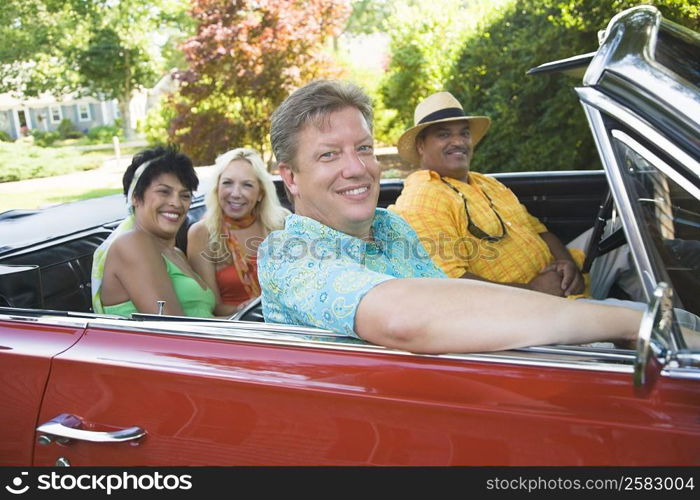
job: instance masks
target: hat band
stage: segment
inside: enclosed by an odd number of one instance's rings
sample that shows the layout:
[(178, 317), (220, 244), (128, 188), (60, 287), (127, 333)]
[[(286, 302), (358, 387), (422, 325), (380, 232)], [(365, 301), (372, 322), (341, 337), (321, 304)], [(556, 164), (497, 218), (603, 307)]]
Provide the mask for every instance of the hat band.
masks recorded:
[(460, 117), (464, 117), (466, 116), (462, 108), (446, 108), (434, 112), (427, 115), (420, 120), (416, 125), (439, 120), (447, 118)]

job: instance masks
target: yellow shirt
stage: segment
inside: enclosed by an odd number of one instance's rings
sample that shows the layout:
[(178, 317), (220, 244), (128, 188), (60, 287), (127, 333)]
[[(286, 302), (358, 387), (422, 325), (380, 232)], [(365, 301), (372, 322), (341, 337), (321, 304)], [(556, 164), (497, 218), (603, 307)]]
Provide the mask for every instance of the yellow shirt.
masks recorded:
[[(507, 233), (501, 241), (494, 242), (478, 239), (467, 230), (467, 218), (462, 198), (442, 181), (435, 171), (421, 170), (411, 174), (405, 180), (403, 190), (396, 203), (388, 208), (405, 218), (415, 230), (434, 262), (450, 277), (458, 277), (468, 272), (496, 282), (528, 283), (544, 268), (554, 260), (548, 246), (539, 234), (547, 231), (546, 227), (522, 205), (512, 191), (497, 180), (479, 173), (470, 172), (468, 184), (451, 178), (445, 179), (466, 196), (471, 221), (489, 235), (498, 236), (502, 234), (501, 225), (495, 213), (494, 208), (503, 220)], [(583, 257), (582, 251), (572, 250), (572, 255), (580, 267)], [(489, 202), (484, 193), (492, 200), (494, 210), (489, 206)]]

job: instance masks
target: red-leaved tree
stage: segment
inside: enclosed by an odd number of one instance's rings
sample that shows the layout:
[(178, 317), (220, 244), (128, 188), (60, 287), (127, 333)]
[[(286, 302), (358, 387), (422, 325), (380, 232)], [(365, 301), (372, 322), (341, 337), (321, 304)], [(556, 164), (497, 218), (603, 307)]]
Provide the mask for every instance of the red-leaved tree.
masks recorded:
[(262, 152), (269, 151), (268, 140), (270, 115), (291, 91), (316, 78), (331, 77), (340, 74), (326, 54), (328, 40), (340, 33), (350, 13), (349, 0), (192, 0), (192, 15), (198, 23), (196, 35), (187, 40), (182, 47), (190, 68), (179, 75), (181, 85), (178, 93), (171, 97), (169, 105), (174, 107), (175, 116), (169, 130), (170, 139), (181, 147), (198, 164), (209, 164), (221, 153), (234, 147), (251, 146)]

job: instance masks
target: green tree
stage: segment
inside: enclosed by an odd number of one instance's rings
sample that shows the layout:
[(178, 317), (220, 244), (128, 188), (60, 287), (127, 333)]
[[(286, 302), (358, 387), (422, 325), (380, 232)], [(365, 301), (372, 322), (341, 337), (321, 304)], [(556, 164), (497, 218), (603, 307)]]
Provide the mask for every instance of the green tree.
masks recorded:
[(476, 1), (433, 0), (429, 2), (406, 1), (393, 3), (392, 14), (385, 21), (384, 26), (390, 38), (389, 48), (391, 57), (386, 73), (380, 85), (379, 93), (382, 97), (383, 106), (390, 110), (394, 110), (394, 115), (385, 125), (393, 130), (388, 136), (396, 136), (398, 132), (412, 125), (415, 106), (429, 94), (443, 90), (450, 75), (454, 63), (461, 51), (466, 37), (471, 33), (482, 10), (488, 2)]
[[(484, 20), (480, 28), (466, 39), (446, 86), (463, 104), (467, 113), (489, 115), (492, 120), (492, 127), (479, 146), (472, 165), (473, 169), (486, 172), (583, 169), (600, 168), (595, 148), (584, 114), (572, 89), (577, 82), (569, 77), (557, 74), (526, 77), (526, 70), (543, 63), (593, 51), (597, 48), (597, 32), (605, 27), (615, 14), (638, 3), (633, 1), (571, 0), (518, 0)], [(667, 18), (698, 30), (700, 18), (697, 2), (678, 0), (652, 1)]]
[(333, 75), (333, 65), (324, 52), (324, 44), (339, 33), (349, 13), (348, 0), (193, 0), (191, 12), (198, 24), (196, 34), (184, 43), (183, 47), (190, 69), (180, 74), (180, 91), (169, 99), (176, 112), (169, 131), (171, 141), (176, 143), (199, 164), (211, 163), (219, 153), (236, 146), (251, 146), (266, 153), (270, 114), (292, 90), (316, 78)]
[(0, 10), (0, 92), (14, 92), (32, 96), (49, 89), (59, 94), (66, 93), (72, 89), (77, 80), (76, 74), (66, 70), (66, 64), (61, 64), (65, 59), (65, 52), (71, 50), (74, 38), (77, 34), (78, 14), (63, 0), (6, 0)]
[(345, 32), (358, 35), (371, 34), (380, 31), (384, 28), (384, 21), (392, 12), (398, 0), (352, 0), (352, 10), (345, 28)]
[(131, 135), (128, 103), (136, 89), (153, 84), (163, 68), (159, 48), (154, 42), (154, 34), (177, 25), (182, 21), (185, 10), (184, 0), (8, 0), (0, 16), (3, 27), (0, 31), (0, 78), (1, 82), (0, 91), (12, 90), (31, 96), (47, 90), (57, 95), (71, 92), (98, 95), (117, 99), (127, 136)]

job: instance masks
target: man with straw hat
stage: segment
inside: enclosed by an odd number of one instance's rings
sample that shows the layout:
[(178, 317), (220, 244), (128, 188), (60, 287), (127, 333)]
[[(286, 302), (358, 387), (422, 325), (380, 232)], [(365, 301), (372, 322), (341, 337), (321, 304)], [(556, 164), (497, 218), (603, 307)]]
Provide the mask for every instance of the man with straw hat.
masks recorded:
[(525, 208), (511, 191), (497, 180), (469, 170), (474, 149), (490, 127), (490, 118), (483, 116), (467, 116), (459, 102), (449, 92), (439, 92), (429, 96), (416, 107), (413, 126), (402, 135), (398, 143), (398, 153), (403, 160), (422, 169), (406, 177), (402, 194), (390, 209), (403, 216), (416, 231), (434, 261), (448, 276), (486, 280), (561, 296), (581, 294), (584, 290), (584, 279), (577, 264), (583, 261), (583, 251), (566, 249), (561, 241)]

